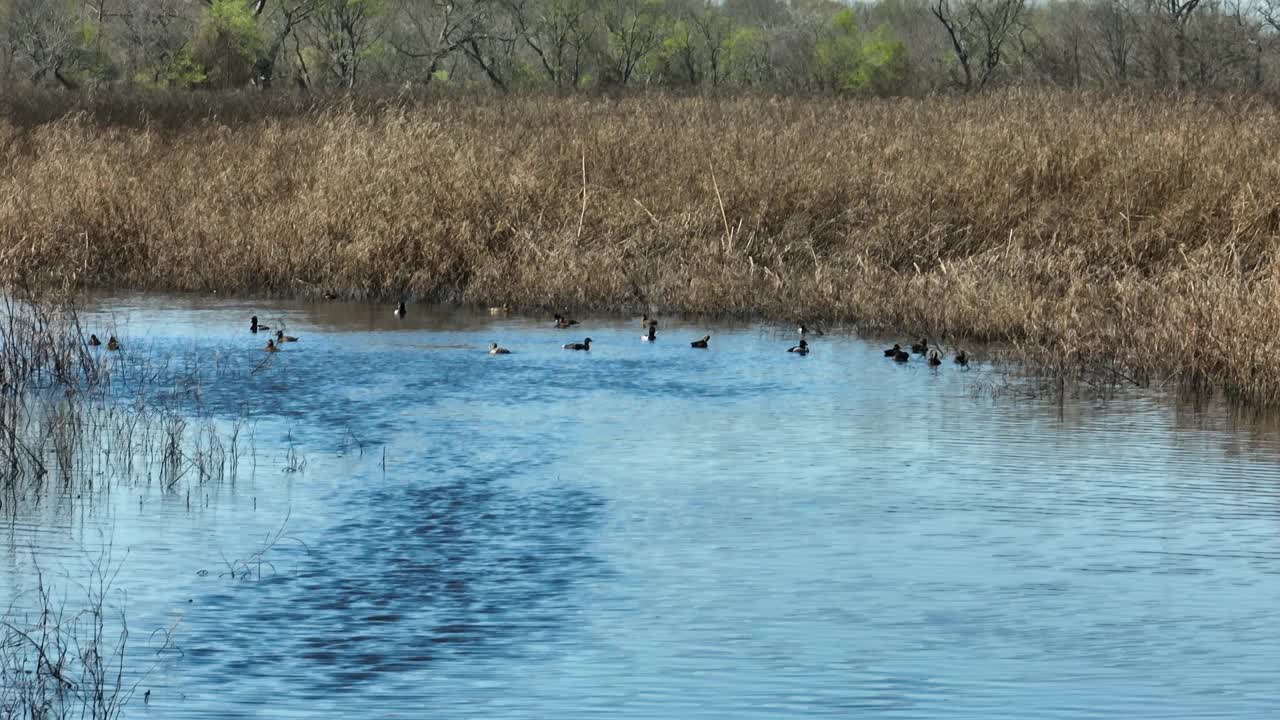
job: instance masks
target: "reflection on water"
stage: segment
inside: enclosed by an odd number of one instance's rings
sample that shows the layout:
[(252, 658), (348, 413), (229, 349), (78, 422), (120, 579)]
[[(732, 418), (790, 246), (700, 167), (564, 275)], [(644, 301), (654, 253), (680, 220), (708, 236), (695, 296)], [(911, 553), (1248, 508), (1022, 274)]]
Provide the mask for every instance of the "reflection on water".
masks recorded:
[[(847, 717), (1273, 717), (1280, 697), (1271, 676), (1280, 656), (1280, 628), (1270, 619), (1280, 581), (1279, 445), (1268, 424), (1153, 397), (1052, 404), (989, 399), (971, 391), (985, 370), (894, 365), (872, 344), (849, 338), (818, 338), (809, 357), (789, 356), (790, 335), (756, 327), (715, 327), (710, 351), (688, 349), (706, 327), (663, 323), (657, 344), (641, 343), (639, 323), (583, 319), (583, 330), (556, 331), (546, 322), (412, 306), (403, 321), (385, 307), (124, 298), (105, 300), (96, 323), (114, 322), (130, 353), (164, 369), (163, 382), (118, 380), (122, 400), (141, 390), (224, 423), (247, 422), (235, 481), (193, 484), (193, 501), (140, 478), (80, 505), (44, 505), (13, 521), (0, 566), (0, 589), (30, 587), (36, 564), (76, 576), (87, 548), (108, 538), (128, 554), (120, 577), (135, 638), (176, 624), (176, 652), (139, 639), (133, 676), (154, 694), (126, 715), (183, 718), (323, 716), (400, 717)], [(302, 339), (266, 362), (246, 323), (251, 314)], [(595, 340), (591, 353), (564, 353), (559, 345), (586, 333)], [(232, 579), (227, 569), (260, 553), (252, 580)], [(496, 340), (515, 353), (491, 358), (483, 349)], [(288, 516), (280, 542), (264, 547)]]

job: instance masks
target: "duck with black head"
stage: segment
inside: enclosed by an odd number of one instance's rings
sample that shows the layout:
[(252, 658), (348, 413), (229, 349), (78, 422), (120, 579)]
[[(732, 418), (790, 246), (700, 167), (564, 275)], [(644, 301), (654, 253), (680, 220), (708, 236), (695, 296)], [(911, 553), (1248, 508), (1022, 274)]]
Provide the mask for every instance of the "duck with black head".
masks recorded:
[(588, 337), (581, 343), (570, 343), (562, 345), (563, 349), (578, 351), (589, 351), (592, 339)]
[(884, 350), (884, 357), (890, 358), (894, 358), (897, 353), (901, 351), (901, 347), (900, 344), (895, 343), (895, 345), (891, 348)]
[(276, 344), (282, 344), (290, 342), (297, 342), (299, 337), (285, 335), (281, 329), (276, 332)]
[(500, 346), (496, 342), (490, 344), (489, 351), (489, 355), (496, 355), (509, 354), (512, 352), (508, 349)]
[(919, 342), (912, 345), (911, 348), (912, 352), (919, 354), (926, 354), (929, 349), (929, 344), (927, 338), (922, 338)]
[(96, 334), (91, 334), (88, 340), (88, 345), (92, 347), (97, 347), (101, 345), (101, 341), (97, 338)]
[(251, 317), (250, 329), (251, 333), (256, 333), (260, 331), (265, 331), (271, 329), (266, 325), (259, 324), (258, 320), (258, 316), (255, 315)]
[(896, 351), (893, 357), (893, 361), (900, 363), (906, 363), (910, 361), (910, 354), (905, 351), (900, 349), (901, 350)]
[(937, 367), (942, 364), (941, 355), (937, 349), (934, 349), (929, 352), (927, 363), (930, 367)]
[(803, 356), (809, 354), (810, 350), (807, 341), (802, 338), (796, 346), (789, 348), (788, 352), (798, 354)]
[(691, 347), (698, 349), (706, 349), (709, 347), (709, 343), (710, 335), (707, 335), (702, 338), (698, 340), (691, 342)]
[(954, 363), (963, 367), (967, 367), (969, 363), (969, 359), (966, 352), (963, 349), (958, 352), (954, 358)]
[(648, 342), (652, 342), (656, 341), (656, 326), (649, 326), (647, 330), (647, 334), (640, 337), (642, 340)]
[(404, 319), (406, 313), (406, 306), (404, 302), (400, 301), (395, 309), (392, 313), (398, 318)]

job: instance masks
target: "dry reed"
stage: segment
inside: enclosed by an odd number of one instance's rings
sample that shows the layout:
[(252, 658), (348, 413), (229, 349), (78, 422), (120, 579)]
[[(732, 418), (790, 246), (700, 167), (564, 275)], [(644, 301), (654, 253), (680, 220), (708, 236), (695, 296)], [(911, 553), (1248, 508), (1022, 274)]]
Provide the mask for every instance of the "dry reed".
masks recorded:
[(343, 104), (254, 115), (237, 99), (231, 121), (218, 118), (216, 104), (156, 109), (111, 111), (110, 101), (46, 122), (0, 121), (0, 281), (38, 286), (48, 278), (73, 278), (78, 285), (381, 298), (403, 297), (481, 303), (810, 319), (922, 334), (956, 343), (990, 342), (1062, 375), (1097, 367), (1133, 382), (1173, 378), (1260, 404), (1280, 403), (1280, 264), (1280, 159), (1272, 150), (1280, 115), (1262, 98), (1172, 98), (1015, 92), (980, 97), (874, 101), (750, 98), (443, 98), (428, 102)]

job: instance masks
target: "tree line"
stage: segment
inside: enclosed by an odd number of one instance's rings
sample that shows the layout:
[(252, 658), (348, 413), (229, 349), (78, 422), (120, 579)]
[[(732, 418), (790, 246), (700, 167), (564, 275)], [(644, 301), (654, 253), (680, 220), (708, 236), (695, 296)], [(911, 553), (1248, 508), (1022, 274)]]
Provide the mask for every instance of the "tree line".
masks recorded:
[(891, 95), (980, 90), (997, 86), (1044, 85), (1102, 89), (1133, 87), (1247, 89), (1273, 85), (1280, 53), (1280, 0), (882, 0), (849, 4), (820, 0), (177, 0), (0, 0), (0, 87), (46, 86), (95, 91), (123, 87), (173, 90), (372, 87), (488, 89), (501, 92), (544, 87), (564, 91), (657, 87), (701, 92), (752, 89), (769, 92)]

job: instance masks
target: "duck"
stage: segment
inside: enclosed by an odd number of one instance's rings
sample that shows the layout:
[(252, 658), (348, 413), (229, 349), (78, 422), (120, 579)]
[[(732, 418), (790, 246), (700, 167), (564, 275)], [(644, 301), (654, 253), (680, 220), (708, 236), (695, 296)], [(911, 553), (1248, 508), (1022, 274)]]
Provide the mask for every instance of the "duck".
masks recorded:
[(807, 335), (811, 335), (817, 337), (821, 337), (825, 334), (821, 329), (816, 327), (811, 330), (804, 324), (802, 322), (798, 327), (799, 336), (803, 337)]
[(406, 313), (406, 307), (404, 302), (400, 301), (397, 306), (393, 313), (397, 318), (401, 318), (405, 317)]
[(930, 367), (936, 367), (940, 366), (942, 362), (940, 352), (936, 349), (930, 351), (927, 362)]
[(910, 354), (903, 350), (899, 349), (895, 353), (893, 357), (894, 361), (901, 363), (907, 363), (910, 359)]
[(297, 342), (298, 338), (294, 336), (285, 336), (282, 330), (278, 330), (276, 334), (276, 344), (283, 344), (289, 342)]
[(489, 354), (491, 355), (510, 354), (510, 350), (500, 346), (496, 343), (491, 343), (489, 349)]
[(967, 367), (969, 362), (969, 358), (964, 350), (960, 350), (956, 355), (954, 359), (954, 363), (963, 367)]
[(264, 331), (269, 330), (269, 326), (258, 324), (258, 318), (256, 315), (251, 317), (250, 331), (255, 334), (260, 331)]
[(279, 348), (272, 339), (268, 339), (266, 346), (264, 348), (264, 352), (278, 352)]
[(488, 308), (489, 315), (503, 315), (509, 313), (510, 310), (509, 305), (504, 303), (504, 304), (500, 306), (492, 307)]
[(788, 350), (789, 353), (795, 353), (801, 355), (806, 355), (810, 352), (807, 341), (802, 338), (797, 345)]
[(919, 342), (912, 345), (911, 348), (912, 352), (920, 354), (924, 354), (928, 352), (929, 348), (927, 338), (922, 338)]
[(641, 322), (642, 327), (651, 328), (656, 328), (658, 324), (657, 320), (649, 317), (646, 313), (645, 315), (642, 315)]
[(117, 339), (113, 336), (111, 336), (107, 344), (107, 349), (110, 351), (117, 351), (121, 349), (121, 345)]
[(588, 337), (581, 343), (570, 343), (563, 345), (563, 348), (568, 350), (583, 351), (589, 351), (592, 339)]
[(558, 313), (553, 316), (555, 321), (555, 328), (564, 329), (580, 324), (575, 320), (569, 319)]
[(710, 337), (710, 335), (707, 335), (702, 338), (698, 340), (691, 342), (691, 347), (699, 349), (707, 349)]
[(643, 341), (652, 342), (656, 340), (656, 327), (651, 325), (648, 328), (647, 334), (640, 337)]
[(890, 358), (895, 357), (897, 353), (901, 351), (901, 346), (895, 342), (895, 345), (891, 348), (884, 350), (884, 356)]
[(91, 334), (88, 340), (88, 345), (92, 347), (96, 347), (102, 344), (95, 334)]

